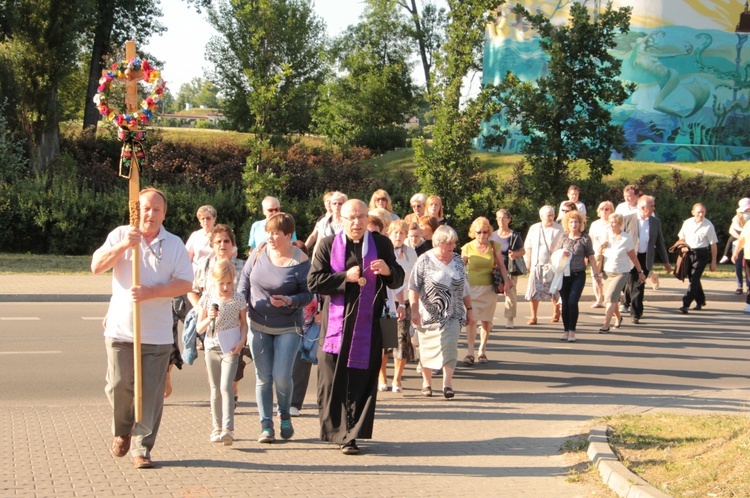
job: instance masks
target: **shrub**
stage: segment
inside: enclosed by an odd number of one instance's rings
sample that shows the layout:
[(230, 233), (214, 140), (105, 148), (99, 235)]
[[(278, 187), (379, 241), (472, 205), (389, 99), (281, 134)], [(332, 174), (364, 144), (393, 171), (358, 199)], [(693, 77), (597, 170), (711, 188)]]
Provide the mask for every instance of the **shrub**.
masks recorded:
[(388, 126), (373, 128), (366, 128), (355, 134), (351, 141), (352, 145), (368, 148), (373, 151), (383, 153), (387, 151), (405, 147), (406, 145), (408, 133), (404, 127), (396, 125), (390, 125)]

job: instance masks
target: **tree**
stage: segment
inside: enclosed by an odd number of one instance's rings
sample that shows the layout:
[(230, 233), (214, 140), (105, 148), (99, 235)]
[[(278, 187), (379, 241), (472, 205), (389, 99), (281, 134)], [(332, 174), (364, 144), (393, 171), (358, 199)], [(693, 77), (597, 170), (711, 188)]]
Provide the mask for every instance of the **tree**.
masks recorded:
[(569, 20), (565, 25), (555, 26), (542, 13), (532, 14), (519, 5), (514, 11), (528, 20), (541, 36), (540, 45), (550, 58), (547, 74), (533, 82), (523, 82), (509, 73), (498, 89), (500, 101), (505, 108), (503, 115), (508, 123), (520, 126), (521, 132), (529, 137), (522, 149), (532, 167), (530, 182), (532, 194), (539, 203), (558, 197), (568, 185), (571, 162), (584, 160), (589, 167), (587, 190), (594, 192), (600, 189), (603, 176), (612, 173), (611, 155), (613, 150), (629, 158), (633, 153), (625, 144), (625, 136), (622, 126), (612, 124), (610, 108), (624, 103), (634, 89), (634, 85), (622, 83), (619, 79), (621, 62), (609, 52), (615, 47), (615, 37), (629, 31), (631, 7), (624, 7), (614, 10), (611, 1), (593, 22), (585, 5), (577, 1), (571, 7)]
[(224, 97), (221, 108), (230, 127), (241, 130), (253, 130), (261, 141), (270, 134), (300, 133), (308, 131), (311, 120), (311, 110), (324, 76), (323, 53), (325, 28), (323, 22), (313, 13), (312, 0), (233, 0), (219, 3), (208, 9), (208, 19), (220, 34), (209, 42), (206, 56), (215, 66), (210, 78)]
[(417, 174), (422, 192), (440, 195), (447, 210), (457, 222), (459, 229), (468, 228), (468, 222), (479, 213), (488, 215), (496, 209), (498, 194), (497, 180), (483, 169), (477, 158), (472, 157), (471, 141), (479, 135), (481, 120), (496, 111), (490, 98), (491, 92), (485, 88), (475, 99), (467, 99), (461, 107), (462, 91), (467, 74), (481, 69), (481, 54), (486, 26), (494, 17), (493, 13), (504, 0), (479, 0), (472, 2), (449, 0), (449, 21), (446, 28), (446, 41), (442, 46), (437, 62), (437, 71), (430, 99), (435, 118), (432, 148), (422, 139), (415, 141), (415, 158), (418, 166)]
[(211, 81), (196, 77), (188, 83), (181, 85), (176, 101), (176, 107), (181, 110), (185, 109), (185, 104), (191, 104), (195, 106), (203, 106), (209, 108), (219, 108), (217, 96), (218, 90)]
[(417, 0), (397, 0), (398, 5), (405, 9), (409, 16), (413, 27), (406, 33), (417, 42), (418, 50), (425, 80), (425, 86), (427, 94), (431, 93), (432, 69), (435, 56), (444, 40), (444, 31), (447, 20), (444, 7), (439, 9), (431, 2), (424, 3), (421, 13), (417, 5)]
[(414, 112), (416, 105), (416, 89), (412, 82), (408, 60), (411, 48), (405, 35), (406, 27), (399, 15), (396, 0), (368, 0), (361, 22), (355, 26), (351, 26), (333, 43), (332, 52), (340, 76), (336, 77), (323, 88), (315, 118), (317, 131), (327, 136), (337, 143), (364, 145), (363, 140), (374, 135), (388, 136), (400, 132), (405, 142), (406, 134), (401, 126), (407, 114)]
[(88, 82), (84, 106), (84, 128), (91, 126), (96, 127), (100, 117), (93, 98), (97, 91), (103, 69), (107, 69), (106, 58), (115, 49), (121, 48), (127, 40), (134, 39), (139, 47), (153, 34), (162, 33), (166, 28), (157, 20), (162, 14), (157, 0), (90, 0), (93, 4), (88, 12), (89, 17), (88, 26), (93, 26), (87, 32), (90, 51)]
[(79, 45), (85, 25), (85, 10), (88, 6), (84, 0), (19, 0), (12, 2), (4, 2), (2, 36), (0, 40), (0, 94), (9, 98), (10, 108), (16, 111), (13, 123), (17, 125), (26, 143), (32, 169), (38, 171), (46, 168), (59, 154), (59, 113), (58, 90), (62, 80), (74, 70)]

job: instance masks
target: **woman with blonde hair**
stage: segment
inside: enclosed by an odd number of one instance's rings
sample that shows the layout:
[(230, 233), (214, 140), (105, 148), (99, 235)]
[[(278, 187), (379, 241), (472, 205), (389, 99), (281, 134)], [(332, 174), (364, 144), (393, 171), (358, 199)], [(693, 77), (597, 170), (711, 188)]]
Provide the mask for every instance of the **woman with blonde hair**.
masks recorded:
[(450, 221), (444, 216), (444, 209), (441, 197), (436, 195), (432, 195), (427, 198), (425, 205), (425, 209), (426, 215), (435, 217), (439, 225), (451, 225)]
[(391, 218), (391, 220), (395, 220), (400, 218), (399, 216), (393, 213), (392, 201), (389, 195), (386, 191), (382, 189), (377, 189), (372, 195), (368, 207), (370, 211), (377, 209), (384, 209), (388, 214)]
[(501, 253), (500, 244), (489, 241), (492, 230), (488, 219), (484, 217), (478, 217), (471, 224), (468, 235), (473, 240), (462, 247), (461, 252), (461, 257), (466, 267), (471, 298), (474, 308), (475, 323), (467, 325), (466, 330), (468, 350), (463, 362), (468, 365), (473, 365), (475, 360), (475, 342), (477, 331), (477, 322), (481, 322), (481, 330), (479, 352), (477, 360), (480, 363), (487, 363), (486, 348), (497, 302), (497, 295), (494, 290), (492, 273), (495, 266), (500, 269), (507, 289), (513, 288), (513, 282), (508, 274)]
[[(613, 203), (609, 201), (603, 201), (598, 206), (597, 211), (599, 218), (591, 223), (589, 231), (595, 253), (600, 256), (602, 248), (602, 244), (606, 241), (609, 228), (609, 217), (613, 214), (615, 209)], [(603, 297), (604, 299), (602, 284), (594, 278), (592, 283), (595, 299), (595, 303), (590, 307), (595, 308), (603, 308)], [(595, 272), (596, 267), (592, 267), (592, 277)]]

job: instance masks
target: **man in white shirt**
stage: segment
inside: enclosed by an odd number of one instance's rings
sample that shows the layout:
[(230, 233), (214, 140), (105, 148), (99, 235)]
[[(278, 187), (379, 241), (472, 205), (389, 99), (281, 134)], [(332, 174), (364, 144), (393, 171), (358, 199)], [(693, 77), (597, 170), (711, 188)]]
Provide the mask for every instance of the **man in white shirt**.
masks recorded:
[[(714, 272), (716, 268), (717, 246), (718, 241), (713, 224), (705, 218), (706, 210), (702, 203), (696, 203), (691, 211), (693, 218), (687, 219), (678, 234), (678, 238), (685, 241), (690, 250), (690, 261), (691, 269), (689, 285), (687, 291), (682, 300), (682, 305), (679, 309), (683, 314), (687, 314), (689, 307), (694, 300), (697, 305), (692, 309), (701, 310), (706, 304), (706, 297), (700, 279), (710, 258), (710, 270)], [(687, 247), (682, 251), (687, 253)]]
[[(137, 469), (154, 467), (149, 453), (154, 445), (161, 420), (167, 371), (173, 343), (172, 326), (172, 298), (187, 293), (192, 287), (193, 273), (188, 253), (179, 237), (167, 232), (163, 227), (167, 204), (164, 193), (150, 187), (139, 194), (140, 212), (139, 227), (121, 226), (110, 232), (105, 242), (93, 255), (91, 267), (93, 273), (100, 274), (113, 268), (112, 294), (105, 324), (105, 342), (108, 360), (106, 393), (113, 408), (112, 426), (115, 437), (110, 449), (114, 456), (121, 457), (131, 451), (134, 465)], [(133, 302), (140, 302), (142, 386), (142, 417), (140, 422), (135, 423), (134, 396), (134, 347)], [(139, 244), (140, 276), (139, 285), (133, 285), (132, 268), (133, 248)]]
[(637, 213), (638, 200), (641, 194), (639, 188), (635, 185), (626, 185), (623, 191), (624, 202), (618, 204), (615, 210), (615, 214), (619, 214), (626, 216)]
[[(646, 278), (652, 270), (655, 260), (655, 254), (657, 249), (665, 265), (665, 270), (669, 273), (671, 269), (659, 219), (653, 216), (655, 205), (655, 200), (652, 196), (644, 195), (638, 199), (638, 212), (625, 217), (624, 229), (633, 239), (635, 243), (637, 256), (643, 273)], [(641, 282), (638, 272), (635, 267), (631, 271), (630, 279), (626, 288), (629, 290), (631, 303), (630, 313), (633, 323), (639, 323), (643, 313), (643, 304), (645, 289), (645, 281)]]
[[(262, 202), (262, 208), (265, 219), (254, 222), (250, 231), (248, 243), (250, 250), (254, 249), (267, 241), (266, 228), (266, 224), (269, 218), (275, 214), (281, 212), (280, 206), (280, 202), (277, 198), (270, 196), (266, 196)], [(296, 230), (292, 235), (292, 241), (297, 241)]]
[(558, 220), (562, 219), (564, 214), (563, 210), (566, 202), (574, 202), (579, 213), (586, 215), (587, 213), (585, 205), (579, 201), (580, 191), (579, 187), (575, 185), (570, 185), (567, 192), (568, 201), (563, 201), (560, 206), (558, 210)]

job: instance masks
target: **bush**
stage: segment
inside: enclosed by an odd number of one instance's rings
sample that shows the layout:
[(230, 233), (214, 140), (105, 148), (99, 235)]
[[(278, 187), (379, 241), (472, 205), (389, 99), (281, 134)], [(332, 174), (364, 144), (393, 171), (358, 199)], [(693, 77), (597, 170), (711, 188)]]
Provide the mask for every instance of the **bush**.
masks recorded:
[(368, 148), (373, 151), (382, 153), (399, 148), (406, 147), (408, 132), (404, 127), (396, 125), (389, 125), (389, 126), (374, 128), (367, 128), (360, 131), (352, 138), (351, 144), (357, 146)]
[(28, 166), (28, 162), (22, 141), (16, 138), (8, 127), (7, 121), (4, 115), (5, 107), (7, 103), (7, 98), (4, 102), (0, 103), (0, 183), (5, 182), (12, 183), (26, 174)]

